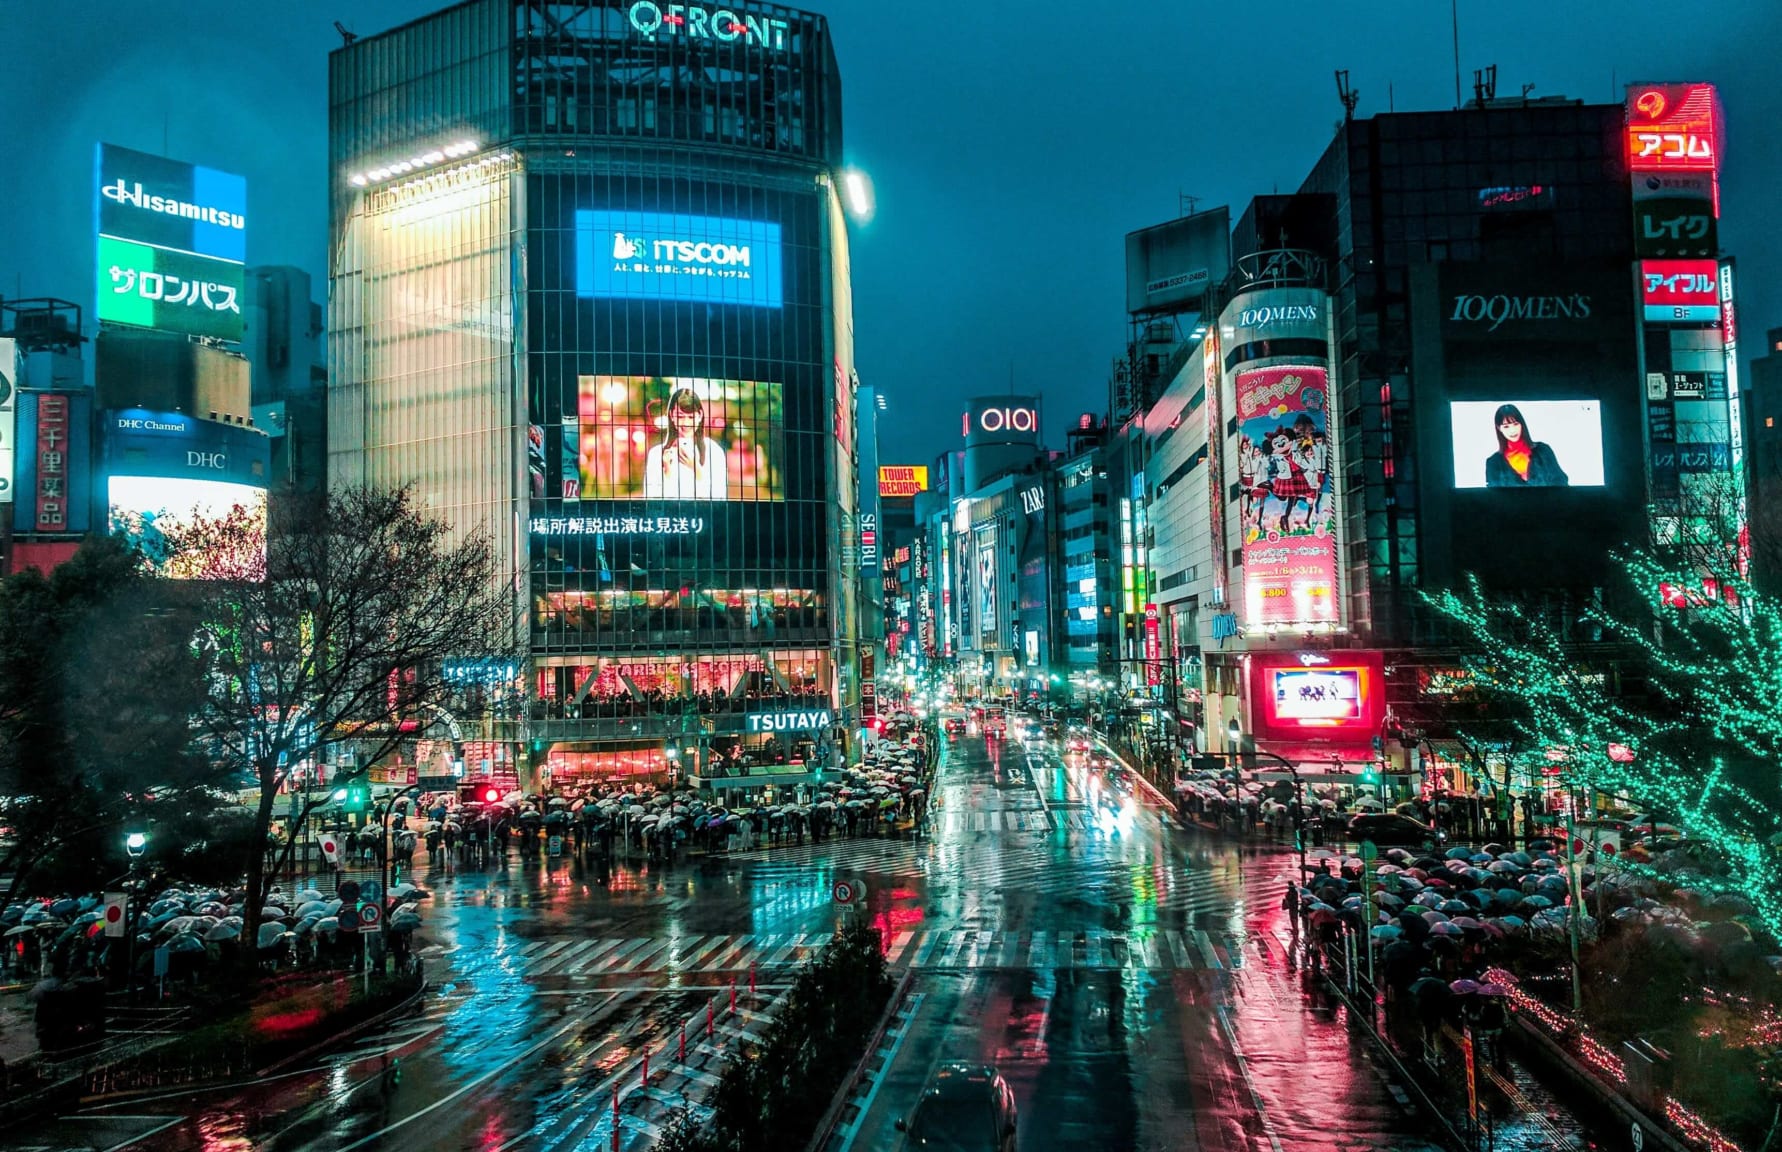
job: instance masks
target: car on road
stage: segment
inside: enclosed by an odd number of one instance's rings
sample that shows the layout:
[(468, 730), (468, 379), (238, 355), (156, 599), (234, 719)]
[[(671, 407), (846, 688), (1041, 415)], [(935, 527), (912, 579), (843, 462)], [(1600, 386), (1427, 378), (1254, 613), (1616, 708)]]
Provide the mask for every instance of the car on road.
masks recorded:
[(995, 1066), (949, 1061), (938, 1068), (908, 1121), (899, 1117), (894, 1127), (906, 1133), (905, 1147), (944, 1150), (951, 1152), (1017, 1152), (1017, 1110), (1012, 1091)]
[(1068, 752), (1079, 753), (1088, 753), (1091, 749), (1091, 743), (1086, 734), (1072, 734), (1066, 741), (1066, 748)]
[(1407, 816), (1396, 813), (1363, 813), (1352, 817), (1347, 827), (1347, 835), (1355, 841), (1368, 840), (1381, 845), (1412, 846), (1426, 846), (1435, 844), (1435, 834), (1429, 826)]
[(986, 709), (982, 723), (984, 732), (988, 735), (993, 735), (999, 737), (1006, 735), (1007, 726), (1006, 713), (1001, 707)]
[(966, 722), (962, 717), (947, 717), (943, 723), (945, 734), (950, 737), (963, 737), (966, 733), (967, 727)]

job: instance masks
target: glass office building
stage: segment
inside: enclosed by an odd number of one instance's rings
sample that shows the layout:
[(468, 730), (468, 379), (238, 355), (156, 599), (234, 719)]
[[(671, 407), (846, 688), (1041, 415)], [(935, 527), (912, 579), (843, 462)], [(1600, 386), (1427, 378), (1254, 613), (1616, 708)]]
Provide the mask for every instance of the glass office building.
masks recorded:
[(332, 232), (330, 478), (337, 483), (415, 484), (435, 511), (492, 539), (515, 591), (516, 622), (528, 640), (534, 701), (515, 759), (555, 781), (678, 772), (722, 781), (744, 765), (785, 764), (785, 776), (840, 755), (859, 690), (856, 674), (854, 380), (847, 243), (837, 184), (841, 145), (839, 77), (824, 19), (781, 7), (473, 1), (342, 48), (331, 57)]

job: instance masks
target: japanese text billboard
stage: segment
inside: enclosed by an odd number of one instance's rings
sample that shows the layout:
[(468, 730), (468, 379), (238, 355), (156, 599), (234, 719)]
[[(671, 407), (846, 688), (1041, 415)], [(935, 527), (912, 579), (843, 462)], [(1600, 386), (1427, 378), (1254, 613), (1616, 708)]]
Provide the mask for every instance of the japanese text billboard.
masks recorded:
[(566, 499), (640, 500), (777, 501), (783, 500), (784, 432), (780, 383), (689, 378), (582, 376), (578, 378), (578, 412), (576, 424), (564, 426), (564, 456), (574, 452), (577, 467), (563, 476)]
[(244, 332), (241, 305), (245, 263), (246, 181), (240, 176), (100, 143), (96, 160), (97, 300), (100, 321), (238, 342)]
[(1718, 282), (1720, 265), (1714, 260), (1680, 260), (1643, 260), (1640, 266), (1644, 318), (1647, 322), (1716, 323), (1722, 318)]
[(1628, 89), (1625, 109), (1629, 168), (1634, 171), (1719, 171), (1721, 114), (1715, 86), (1704, 83), (1678, 84), (1636, 85)]
[(91, 392), (22, 392), (16, 397), (18, 450), (15, 459), (14, 533), (20, 534), (84, 534), (90, 527), (91, 483)]
[(576, 212), (576, 292), (580, 296), (701, 302), (779, 308), (783, 299), (781, 228), (777, 223), (639, 211), (599, 209)]
[(1296, 365), (1263, 368), (1237, 373), (1235, 390), (1240, 518), (1242, 524), (1245, 620), (1247, 625), (1336, 625), (1339, 621), (1333, 448), (1328, 438), (1329, 379), (1323, 367)]

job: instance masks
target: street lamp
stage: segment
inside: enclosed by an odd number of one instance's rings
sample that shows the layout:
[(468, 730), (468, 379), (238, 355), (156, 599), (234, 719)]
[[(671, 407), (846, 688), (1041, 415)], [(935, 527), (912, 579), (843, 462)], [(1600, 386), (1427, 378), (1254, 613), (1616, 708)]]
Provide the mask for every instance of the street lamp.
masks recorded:
[[(1304, 877), (1306, 864), (1305, 823), (1305, 806), (1303, 782), (1297, 764), (1277, 754), (1264, 750), (1252, 748), (1249, 755), (1266, 757), (1276, 762), (1288, 772), (1291, 778), (1294, 792), (1293, 823), (1300, 870), (1300, 878)], [(1228, 722), (1227, 732), (1230, 742), (1234, 769), (1237, 765), (1237, 759), (1242, 753), (1242, 727), (1235, 717)]]
[(126, 886), (127, 892), (125, 934), (127, 939), (126, 952), (126, 979), (133, 999), (135, 986), (134, 971), (134, 950), (135, 938), (134, 925), (140, 885), (135, 882), (138, 862), (145, 853), (148, 839), (147, 834), (139, 831), (126, 833), (125, 846), (130, 862)]
[(849, 169), (844, 172), (842, 181), (849, 213), (856, 219), (863, 221), (871, 218), (874, 208), (871, 186), (868, 178), (864, 172), (858, 169)]

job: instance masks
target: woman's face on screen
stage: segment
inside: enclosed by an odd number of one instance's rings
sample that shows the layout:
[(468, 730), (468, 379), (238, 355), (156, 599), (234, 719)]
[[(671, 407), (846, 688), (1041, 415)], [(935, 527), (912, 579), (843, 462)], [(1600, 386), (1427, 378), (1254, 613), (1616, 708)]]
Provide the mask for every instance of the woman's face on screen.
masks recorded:
[(1523, 433), (1523, 427), (1520, 421), (1513, 416), (1506, 416), (1498, 423), (1498, 428), (1506, 441), (1514, 442), (1521, 440)]

